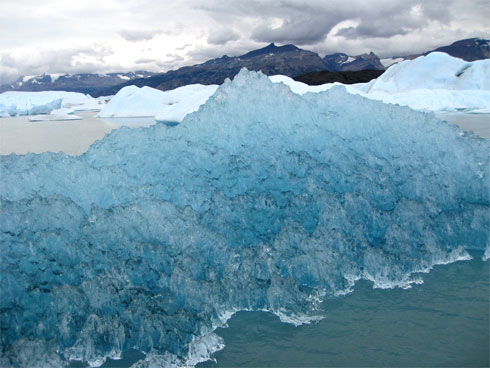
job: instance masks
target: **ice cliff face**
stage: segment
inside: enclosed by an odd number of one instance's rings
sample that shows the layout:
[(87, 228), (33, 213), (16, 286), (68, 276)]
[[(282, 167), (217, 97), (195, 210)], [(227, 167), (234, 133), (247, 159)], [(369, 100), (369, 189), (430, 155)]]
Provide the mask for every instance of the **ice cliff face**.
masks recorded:
[(27, 366), (43, 362), (56, 366), (71, 358), (84, 359), (95, 365), (132, 347), (151, 354), (139, 365), (195, 363), (205, 358), (222, 343), (211, 331), (237, 310), (270, 310), (289, 322), (300, 323), (319, 317), (315, 309), (320, 298), (348, 292), (357, 278), (370, 279), (379, 287), (410, 286), (410, 273), (429, 270), (433, 265), (470, 258), (464, 248), (485, 250), (489, 236), (489, 144), (435, 119), (432, 115), (351, 95), (340, 86), (315, 94), (296, 95), (284, 84), (273, 84), (263, 74), (244, 71), (220, 87), (204, 106), (173, 128), (160, 124), (149, 128), (117, 130), (92, 146), (86, 154), (77, 157), (48, 153), (0, 158), (1, 236), (0, 288), (2, 366)]

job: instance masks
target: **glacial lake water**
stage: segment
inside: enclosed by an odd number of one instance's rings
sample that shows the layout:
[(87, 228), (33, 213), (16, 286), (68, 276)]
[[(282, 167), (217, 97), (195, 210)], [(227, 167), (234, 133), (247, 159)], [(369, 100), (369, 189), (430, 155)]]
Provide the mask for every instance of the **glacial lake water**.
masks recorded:
[(371, 282), (361, 281), (356, 286), (354, 292), (343, 297), (326, 300), (323, 304), (326, 318), (315, 324), (296, 327), (279, 322), (279, 318), (269, 313), (251, 312), (239, 312), (228, 322), (229, 328), (217, 330), (218, 335), (224, 338), (226, 347), (214, 355), (217, 363), (208, 361), (197, 366), (201, 368), (208, 367), (376, 367), (384, 366), (399, 367), (429, 366), (434, 367), (489, 367), (489, 286), (490, 270), (489, 263), (481, 260), (482, 254), (474, 251), (472, 260), (436, 267), (428, 274), (423, 275), (424, 283), (407, 290), (397, 289), (373, 289)]
[[(372, 289), (372, 283), (365, 281), (358, 282), (353, 292), (345, 296), (325, 300), (323, 304), (325, 318), (315, 324), (296, 327), (282, 322), (273, 314), (261, 312), (239, 312), (228, 321), (229, 328), (219, 328), (216, 333), (224, 338), (226, 347), (212, 356), (217, 362), (210, 361), (199, 364), (197, 368), (245, 367), (489, 367), (489, 352), (490, 262), (482, 262), (482, 252), (470, 252), (475, 259), (436, 267), (430, 273), (421, 275), (424, 282), (407, 290), (399, 289)], [(128, 367), (144, 356), (139, 352), (131, 351), (124, 354), (122, 360), (109, 360), (102, 367)]]

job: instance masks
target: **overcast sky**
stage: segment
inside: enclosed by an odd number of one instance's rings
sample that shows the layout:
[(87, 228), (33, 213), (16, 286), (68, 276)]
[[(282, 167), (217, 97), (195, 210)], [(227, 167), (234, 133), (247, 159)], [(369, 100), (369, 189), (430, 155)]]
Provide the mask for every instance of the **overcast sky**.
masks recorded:
[(423, 52), (464, 38), (475, 37), (490, 38), (490, 0), (240, 0), (0, 0), (0, 83), (10, 82), (22, 75), (36, 75), (44, 73), (108, 72), (138, 70), (163, 71), (194, 64), (223, 55), (236, 56), (274, 42), (279, 45), (291, 43), (322, 55), (340, 51), (354, 56), (371, 50), (383, 57)]

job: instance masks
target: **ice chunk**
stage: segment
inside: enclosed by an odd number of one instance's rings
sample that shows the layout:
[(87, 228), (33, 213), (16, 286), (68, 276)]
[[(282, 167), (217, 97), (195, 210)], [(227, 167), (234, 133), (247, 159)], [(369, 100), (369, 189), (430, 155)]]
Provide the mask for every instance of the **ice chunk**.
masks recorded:
[(428, 271), (434, 265), (468, 258), (467, 249), (486, 249), (489, 237), (489, 140), (460, 135), (461, 131), (431, 115), (349, 94), (341, 86), (317, 93), (295, 94), (283, 83), (273, 83), (261, 73), (241, 71), (232, 82), (226, 81), (196, 113), (189, 115), (173, 129), (161, 124), (139, 129), (120, 128), (94, 144), (84, 155), (75, 157), (53, 153), (0, 156), (1, 239), (0, 289), (2, 364), (16, 367), (26, 339), (44, 342), (40, 362), (54, 356), (82, 359), (94, 365), (132, 347), (148, 354), (141, 367), (153, 364), (191, 364), (203, 359), (223, 343), (211, 333), (233, 313), (240, 310), (268, 310), (295, 324), (321, 317), (317, 308), (323, 296), (338, 296), (351, 290), (354, 281), (364, 277), (380, 287), (406, 287), (422, 279), (410, 275)]
[(50, 114), (53, 115), (66, 115), (73, 114), (75, 110), (70, 108), (62, 108), (58, 109), (52, 110)]
[(216, 85), (204, 85), (195, 84), (185, 86), (169, 91), (163, 91), (148, 87), (127, 86), (120, 90), (102, 110), (98, 115), (100, 117), (154, 117), (158, 121), (163, 121), (180, 122), (188, 114), (197, 110), (215, 91), (217, 87)]
[(482, 258), (483, 261), (486, 261), (490, 259), (490, 243), (485, 249), (485, 250), (484, 254)]
[(50, 114), (48, 115), (34, 115), (29, 117), (29, 121), (37, 122), (44, 121), (59, 121), (78, 120), (82, 120), (82, 117), (72, 114)]

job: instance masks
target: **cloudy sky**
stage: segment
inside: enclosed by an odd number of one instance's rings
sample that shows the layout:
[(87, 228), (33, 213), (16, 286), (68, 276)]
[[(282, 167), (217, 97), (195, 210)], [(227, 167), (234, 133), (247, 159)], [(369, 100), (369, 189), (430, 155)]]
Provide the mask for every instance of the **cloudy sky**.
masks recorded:
[(0, 0), (0, 84), (13, 81), (21, 75), (35, 75), (46, 73), (105, 72), (139, 70), (162, 71), (193, 64), (224, 55), (235, 56), (274, 42), (279, 45), (290, 43), (317, 52), (322, 56), (327, 53), (342, 52), (354, 55), (372, 51), (383, 57), (422, 52), (463, 38), (476, 37), (490, 38), (490, 0), (75, 0)]

